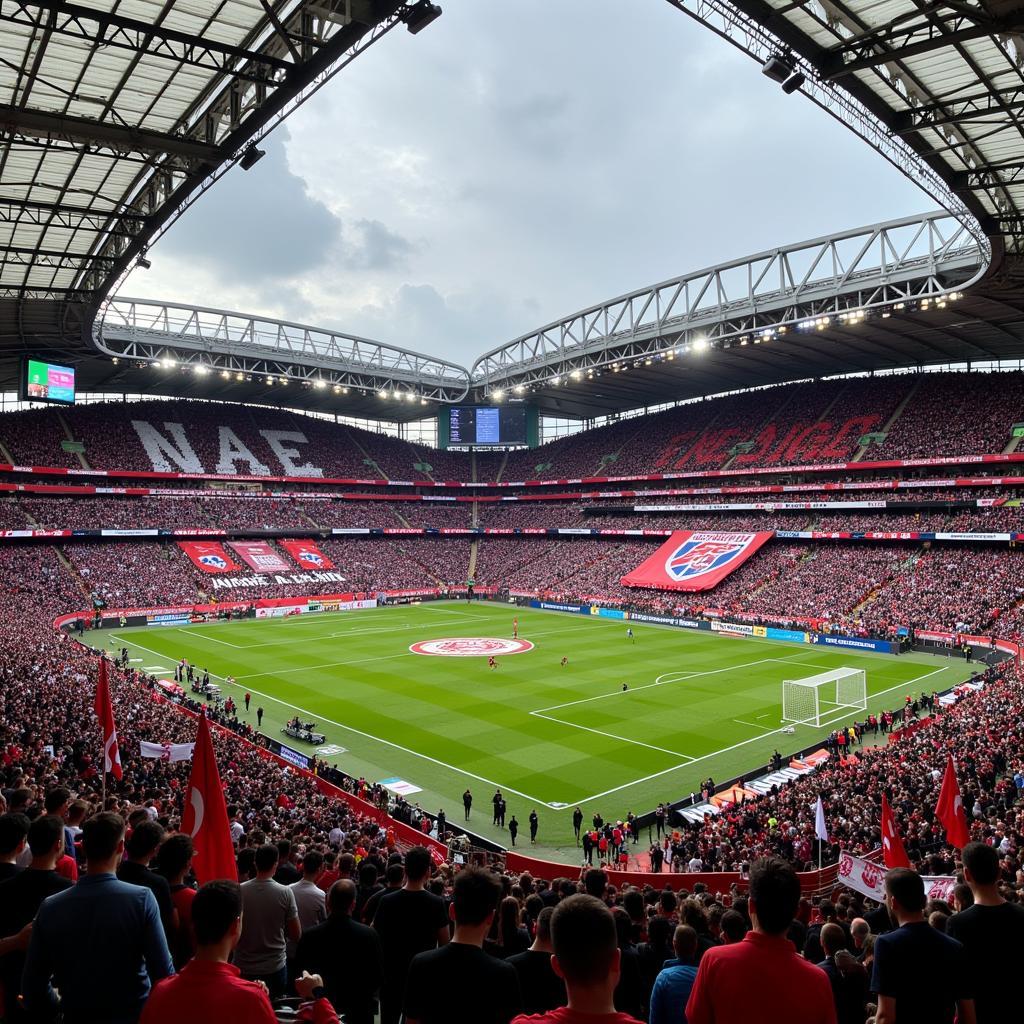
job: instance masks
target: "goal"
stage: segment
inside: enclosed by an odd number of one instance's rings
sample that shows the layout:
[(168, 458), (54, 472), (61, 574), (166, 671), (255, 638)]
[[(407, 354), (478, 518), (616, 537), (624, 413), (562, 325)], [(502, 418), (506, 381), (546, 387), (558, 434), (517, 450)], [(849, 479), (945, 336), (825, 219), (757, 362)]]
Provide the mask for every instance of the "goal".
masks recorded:
[(799, 679), (783, 681), (783, 722), (820, 726), (848, 717), (854, 711), (867, 711), (866, 673), (861, 669), (841, 668), (835, 670)]

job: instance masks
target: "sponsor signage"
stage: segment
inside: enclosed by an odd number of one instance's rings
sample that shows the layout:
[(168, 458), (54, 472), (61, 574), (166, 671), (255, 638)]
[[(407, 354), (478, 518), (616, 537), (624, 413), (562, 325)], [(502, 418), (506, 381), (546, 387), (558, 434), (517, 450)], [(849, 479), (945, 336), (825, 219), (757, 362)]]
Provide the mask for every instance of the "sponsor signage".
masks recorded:
[(589, 614), (589, 607), (573, 604), (553, 602), (535, 600), (530, 602), (531, 607), (539, 608), (543, 610), (548, 610), (575, 613), (580, 613)]
[(278, 754), (284, 760), (301, 769), (308, 770), (310, 765), (310, 758), (307, 756), (283, 744), (278, 743)]
[(146, 625), (186, 625), (191, 623), (191, 613), (187, 612), (185, 613), (168, 613), (152, 615), (146, 615)]
[(741, 635), (754, 636), (756, 627), (751, 624), (739, 623), (734, 623), (720, 620), (716, 620), (711, 622), (711, 628), (713, 631), (735, 635)]
[(898, 653), (898, 645), (888, 641), (865, 638), (828, 634), (808, 633), (807, 638), (808, 643), (849, 649), (866, 650), (884, 653)]
[(807, 642), (807, 632), (773, 627), (767, 627), (765, 633), (768, 639), (799, 643), (803, 643)]

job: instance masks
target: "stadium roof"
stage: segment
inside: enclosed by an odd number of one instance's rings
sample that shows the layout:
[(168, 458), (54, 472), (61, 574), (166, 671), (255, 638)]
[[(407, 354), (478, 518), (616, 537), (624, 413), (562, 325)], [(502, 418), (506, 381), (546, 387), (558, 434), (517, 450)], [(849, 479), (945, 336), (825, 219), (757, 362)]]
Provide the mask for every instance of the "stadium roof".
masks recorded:
[[(1014, 4), (749, 0), (668, 0), (762, 62), (774, 56), (806, 78), (800, 92), (837, 116), (923, 187), (960, 222), (935, 214), (785, 247), (621, 296), (544, 327), (482, 356), (471, 372), (476, 398), (529, 394), (546, 412), (583, 417), (742, 387), (845, 372), (929, 364), (985, 361), (1024, 355), (1024, 311), (1020, 267), (1024, 195), (1024, 16)], [(306, 401), (293, 388), (287, 404), (329, 407), (340, 413), (409, 420), (429, 412), (420, 402), (459, 400), (468, 371), (394, 346), (254, 317), (158, 304), (173, 329), (141, 322), (109, 300), (120, 280), (178, 215), (228, 168), (258, 159), (253, 143), (393, 25), (440, 13), (425, 0), (106, 0), (101, 8), (44, 0), (5, 0), (0, 8), (0, 388), (12, 387), (20, 354), (49, 355), (76, 364), (82, 390), (146, 390), (157, 359), (208, 363), (210, 397), (265, 401), (267, 374), (309, 384)], [(383, 412), (372, 389), (417, 395)], [(228, 318), (225, 333), (209, 328), (209, 316)], [(962, 288), (956, 303), (936, 300)]]
[[(972, 2), (929, 0), (700, 0), (688, 6), (681, 0), (668, 0), (674, 7), (699, 20), (761, 62), (777, 54), (806, 76), (801, 91), (836, 115), (918, 181), (950, 211), (968, 210), (995, 245), (994, 260), (1000, 262), (1000, 248), (1020, 252), (1024, 229), (1024, 7), (1010, 0)], [(917, 157), (916, 169), (906, 158), (908, 151)]]

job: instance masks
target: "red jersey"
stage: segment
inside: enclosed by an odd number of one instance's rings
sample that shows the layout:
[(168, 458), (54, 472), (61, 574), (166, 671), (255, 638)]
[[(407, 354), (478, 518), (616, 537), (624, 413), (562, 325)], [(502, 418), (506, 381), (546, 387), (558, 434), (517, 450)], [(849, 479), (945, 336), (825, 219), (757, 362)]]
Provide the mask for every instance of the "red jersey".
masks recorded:
[[(140, 1024), (181, 1024), (182, 1020), (194, 1024), (223, 1024), (227, 1021), (244, 1021), (248, 1024), (279, 1024), (265, 989), (256, 983), (243, 980), (237, 967), (230, 964), (192, 959), (178, 974), (161, 980), (151, 992), (140, 1019)], [(306, 1013), (298, 1019), (311, 1019), (316, 1024), (338, 1024), (338, 1017), (327, 999), (318, 999), (312, 1006), (312, 1014)]]
[(742, 942), (708, 949), (703, 956), (685, 1011), (688, 1024), (778, 1024), (792, 1024), (795, 1020), (807, 1024), (836, 1024), (836, 1015), (830, 980), (825, 972), (802, 958), (786, 936), (773, 936), (751, 931)]

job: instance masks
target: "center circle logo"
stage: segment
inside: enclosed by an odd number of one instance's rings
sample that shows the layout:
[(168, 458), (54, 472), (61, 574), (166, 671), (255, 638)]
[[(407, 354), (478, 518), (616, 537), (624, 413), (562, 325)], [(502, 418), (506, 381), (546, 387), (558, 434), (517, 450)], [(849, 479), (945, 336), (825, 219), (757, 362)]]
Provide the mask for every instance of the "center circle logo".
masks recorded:
[(485, 638), (447, 638), (420, 642), (411, 645), (409, 649), (412, 653), (422, 655), (456, 657), (493, 656), (519, 654), (532, 650), (534, 646), (533, 642), (517, 639)]

